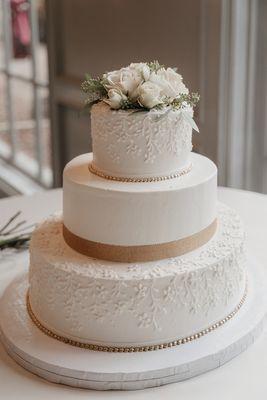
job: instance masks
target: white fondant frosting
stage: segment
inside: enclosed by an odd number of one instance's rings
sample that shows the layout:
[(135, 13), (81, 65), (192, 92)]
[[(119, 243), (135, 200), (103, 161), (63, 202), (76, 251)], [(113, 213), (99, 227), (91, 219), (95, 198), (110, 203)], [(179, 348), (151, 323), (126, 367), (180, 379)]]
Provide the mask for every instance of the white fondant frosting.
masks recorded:
[(197, 250), (184, 256), (160, 261), (135, 264), (115, 263), (88, 258), (76, 252), (66, 245), (62, 236), (62, 220), (60, 216), (51, 217), (39, 226), (33, 234), (30, 245), (30, 301), (34, 314), (44, 326), (56, 333), (75, 340), (105, 345), (126, 346), (162, 343), (193, 334), (211, 325), (230, 313), (240, 301), (244, 291), (246, 278), (244, 254), (244, 234), (239, 218), (233, 210), (220, 204), (218, 208), (218, 230), (210, 242)]
[(134, 177), (165, 176), (175, 173), (189, 165), (189, 155), (192, 149), (192, 128), (185, 116), (186, 112), (191, 116), (194, 114), (191, 108), (184, 110), (168, 110), (164, 116), (162, 111), (142, 111), (137, 112), (133, 110), (112, 110), (105, 102), (100, 102), (92, 107), (91, 114), (91, 129), (93, 152), (93, 163), (96, 168), (107, 175), (127, 177)]
[(217, 183), (217, 169), (213, 162), (204, 157), (191, 152), (190, 160), (193, 164), (192, 171), (184, 176), (166, 181), (149, 183), (136, 183), (114, 182), (96, 176), (88, 171), (88, 165), (92, 159), (92, 154), (84, 154), (74, 159), (65, 167), (63, 179), (63, 217), (65, 226), (74, 234), (88, 240), (101, 243), (126, 246), (165, 243), (181, 239), (199, 232), (209, 226), (216, 219)]

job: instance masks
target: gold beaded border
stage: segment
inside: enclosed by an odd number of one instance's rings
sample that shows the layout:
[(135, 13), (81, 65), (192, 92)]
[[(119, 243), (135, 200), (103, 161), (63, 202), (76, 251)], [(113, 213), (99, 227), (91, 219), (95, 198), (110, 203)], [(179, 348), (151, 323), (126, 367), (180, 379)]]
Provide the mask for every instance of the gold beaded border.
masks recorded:
[(156, 182), (163, 181), (171, 179), (178, 178), (190, 172), (192, 168), (192, 164), (178, 172), (166, 176), (148, 177), (118, 177), (106, 174), (97, 169), (93, 164), (94, 163), (90, 163), (88, 167), (89, 171), (94, 174), (102, 178), (110, 180), (115, 181), (130, 183), (137, 183)]
[(33, 312), (30, 303), (29, 296), (29, 292), (27, 293), (27, 297), (26, 301), (28, 313), (32, 321), (42, 332), (48, 336), (66, 344), (72, 345), (72, 346), (94, 351), (98, 351), (116, 353), (124, 353), (143, 352), (152, 351), (169, 348), (181, 345), (194, 340), (198, 339), (203, 336), (223, 325), (234, 317), (243, 305), (247, 296), (248, 286), (246, 282), (245, 290), (242, 298), (238, 304), (233, 311), (224, 318), (216, 323), (205, 329), (201, 331), (190, 336), (179, 339), (169, 342), (161, 344), (142, 346), (117, 347), (97, 345), (88, 343), (79, 342), (57, 334), (42, 325)]

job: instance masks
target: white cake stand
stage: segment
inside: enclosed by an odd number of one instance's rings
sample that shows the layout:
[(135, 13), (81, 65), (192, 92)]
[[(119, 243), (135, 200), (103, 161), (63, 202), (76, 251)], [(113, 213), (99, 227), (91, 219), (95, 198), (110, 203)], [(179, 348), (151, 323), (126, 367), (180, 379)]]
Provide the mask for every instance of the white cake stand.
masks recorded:
[(16, 278), (7, 288), (0, 302), (0, 326), (1, 338), (8, 353), (19, 364), (33, 373), (50, 381), (80, 388), (103, 390), (113, 389), (122, 390), (132, 390), (158, 386), (180, 381), (193, 377), (221, 366), (239, 354), (252, 344), (262, 331), (266, 314), (267, 297), (265, 287), (266, 282), (262, 269), (259, 265), (251, 264), (249, 275), (249, 283), (248, 294), (245, 304), (234, 318), (218, 329), (192, 342), (174, 348), (142, 353), (112, 353), (96, 352), (78, 348), (62, 343), (43, 334), (31, 321), (26, 311), (26, 293), (28, 285), (27, 275), (22, 275)]

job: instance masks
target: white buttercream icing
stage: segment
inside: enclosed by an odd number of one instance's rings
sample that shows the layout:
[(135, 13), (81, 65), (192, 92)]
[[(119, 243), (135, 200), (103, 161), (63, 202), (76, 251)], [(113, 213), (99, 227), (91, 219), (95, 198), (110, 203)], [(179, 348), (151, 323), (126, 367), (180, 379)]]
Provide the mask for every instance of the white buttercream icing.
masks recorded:
[(136, 177), (163, 176), (175, 173), (189, 165), (189, 155), (192, 149), (192, 128), (183, 114), (187, 113), (191, 116), (194, 114), (191, 108), (184, 110), (168, 110), (164, 116), (162, 111), (142, 111), (137, 112), (133, 110), (113, 110), (106, 104), (102, 102), (93, 106), (91, 112), (91, 129), (93, 152), (93, 163), (96, 168), (108, 175), (127, 177)]
[(42, 324), (55, 332), (76, 340), (113, 345), (133, 345), (164, 342), (187, 336), (199, 331), (224, 317), (233, 310), (242, 297), (246, 279), (244, 257), (244, 233), (239, 219), (235, 212), (226, 206), (218, 205), (218, 231), (209, 243), (197, 250), (184, 256), (160, 261), (134, 264), (115, 263), (88, 258), (76, 252), (66, 245), (62, 236), (62, 221), (60, 216), (52, 217), (40, 225), (32, 236), (30, 248), (30, 300), (34, 312)]
[(66, 167), (64, 171), (63, 188), (63, 213), (64, 223), (69, 230), (76, 235), (88, 240), (102, 243), (120, 245), (140, 245), (170, 242), (176, 240), (184, 238), (199, 232), (209, 226), (216, 217), (217, 187), (217, 169), (213, 162), (204, 157), (191, 152), (190, 161), (194, 165), (191, 172), (182, 177), (161, 182), (145, 183), (134, 183), (114, 182), (96, 176), (88, 171), (88, 165), (92, 159), (92, 154), (84, 154), (72, 160)]

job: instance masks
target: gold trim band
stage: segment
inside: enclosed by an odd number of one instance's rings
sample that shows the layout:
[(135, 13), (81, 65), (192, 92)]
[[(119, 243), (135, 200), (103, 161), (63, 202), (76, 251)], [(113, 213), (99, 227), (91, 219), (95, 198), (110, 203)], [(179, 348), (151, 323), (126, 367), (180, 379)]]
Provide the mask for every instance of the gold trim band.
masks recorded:
[(116, 262), (143, 262), (152, 261), (179, 256), (194, 250), (208, 242), (215, 233), (217, 225), (217, 220), (215, 219), (210, 225), (199, 232), (190, 236), (171, 242), (148, 245), (139, 245), (129, 246), (113, 245), (96, 242), (85, 239), (78, 236), (73, 233), (63, 224), (63, 236), (66, 243), (76, 251), (89, 257)]
[(42, 325), (33, 312), (31, 306), (29, 297), (29, 293), (27, 293), (26, 301), (28, 313), (33, 323), (45, 334), (50, 337), (66, 344), (72, 345), (72, 346), (94, 351), (99, 351), (115, 353), (121, 353), (142, 352), (153, 351), (178, 346), (192, 341), (200, 338), (201, 337), (223, 325), (234, 317), (243, 305), (246, 299), (247, 295), (247, 284), (242, 298), (238, 304), (233, 311), (224, 318), (214, 324), (203, 330), (191, 335), (183, 338), (177, 339), (173, 341), (160, 344), (152, 345), (140, 346), (118, 347), (97, 345), (88, 343), (79, 342), (57, 334)]
[(190, 172), (192, 168), (192, 164), (191, 164), (187, 167), (175, 173), (168, 175), (164, 176), (148, 177), (119, 177), (106, 174), (103, 172), (99, 170), (91, 163), (88, 167), (89, 171), (94, 174), (102, 178), (114, 181), (129, 183), (137, 183), (156, 182), (163, 181), (171, 179), (178, 178)]

